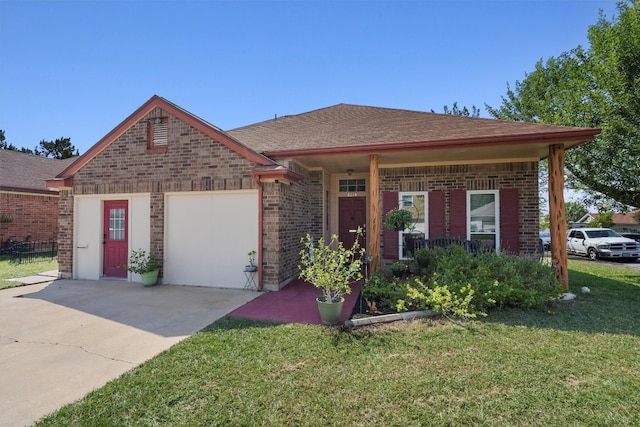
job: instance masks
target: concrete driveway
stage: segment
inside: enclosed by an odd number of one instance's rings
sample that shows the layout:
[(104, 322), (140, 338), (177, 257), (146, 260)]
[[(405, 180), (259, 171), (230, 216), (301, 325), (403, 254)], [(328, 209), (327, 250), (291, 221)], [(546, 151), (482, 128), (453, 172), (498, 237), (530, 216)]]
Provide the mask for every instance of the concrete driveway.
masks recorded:
[(17, 426), (30, 425), (43, 416), (101, 386), (166, 349), (258, 296), (258, 292), (185, 286), (162, 285), (146, 288), (140, 284), (111, 281), (59, 280), (52, 282), (0, 291), (0, 426)]

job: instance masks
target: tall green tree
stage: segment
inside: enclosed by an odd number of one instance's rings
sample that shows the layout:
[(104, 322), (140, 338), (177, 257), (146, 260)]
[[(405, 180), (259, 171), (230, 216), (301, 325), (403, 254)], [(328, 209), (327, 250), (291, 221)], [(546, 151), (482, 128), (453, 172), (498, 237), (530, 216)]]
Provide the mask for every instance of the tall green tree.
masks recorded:
[(70, 138), (59, 138), (53, 141), (41, 140), (38, 146), (33, 150), (23, 147), (19, 148), (6, 141), (5, 132), (4, 130), (0, 130), (0, 149), (10, 150), (35, 155), (57, 159), (63, 159), (78, 156), (79, 152), (71, 143)]
[(602, 212), (597, 214), (591, 222), (589, 222), (589, 227), (597, 227), (608, 228), (613, 227), (614, 223), (612, 218), (613, 214), (612, 212)]
[(570, 201), (565, 203), (566, 219), (567, 222), (576, 222), (589, 212), (583, 202)]
[(588, 29), (589, 48), (579, 46), (570, 51), (537, 63), (533, 72), (526, 75), (524, 81), (516, 81), (514, 89), (507, 85), (507, 95), (502, 97), (502, 104), (497, 108), (486, 106), (489, 113), (495, 118), (572, 126), (602, 128), (601, 134), (592, 142), (568, 151), (566, 157), (569, 182), (573, 187), (587, 192), (591, 203), (597, 204), (603, 195), (625, 205), (640, 206), (640, 149), (640, 0), (628, 0), (617, 3), (618, 16), (608, 20), (601, 10), (599, 21)]
[(0, 130), (0, 149), (2, 149), (20, 152), (28, 154), (34, 154), (33, 150), (22, 147), (23, 148), (18, 148), (12, 144), (6, 141), (5, 132), (4, 130)]
[(35, 154), (56, 159), (64, 159), (80, 155), (78, 151), (71, 143), (70, 138), (66, 138), (62, 137), (52, 141), (41, 140), (39, 144), (40, 149), (36, 148)]

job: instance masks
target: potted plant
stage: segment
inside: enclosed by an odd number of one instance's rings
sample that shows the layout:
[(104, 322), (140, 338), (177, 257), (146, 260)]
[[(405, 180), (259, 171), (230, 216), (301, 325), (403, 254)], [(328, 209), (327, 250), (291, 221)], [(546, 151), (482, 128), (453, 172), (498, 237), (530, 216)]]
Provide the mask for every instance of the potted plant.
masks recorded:
[(387, 213), (385, 219), (384, 223), (385, 227), (389, 229), (393, 229), (397, 231), (401, 231), (412, 228), (413, 222), (413, 218), (412, 214), (409, 210), (403, 209), (393, 209)]
[(425, 248), (420, 248), (422, 249), (418, 249), (415, 253), (415, 260), (417, 264), (421, 267), (427, 267), (429, 262), (429, 249)]
[(253, 251), (248, 252), (249, 262), (249, 264), (245, 266), (245, 270), (243, 271), (249, 272), (253, 272), (257, 271), (257, 267), (254, 263), (257, 252), (255, 250), (251, 250)]
[(137, 250), (133, 250), (130, 256), (127, 264), (122, 267), (132, 273), (140, 274), (143, 286), (154, 286), (157, 282), (160, 264), (154, 257), (153, 254), (142, 249)]
[(407, 265), (401, 262), (394, 262), (391, 267), (393, 276), (399, 278), (403, 276), (407, 269)]
[[(300, 240), (304, 247), (300, 252), (299, 278), (307, 281), (322, 290), (322, 296), (317, 298), (318, 307), (323, 324), (328, 325), (338, 324), (344, 301), (344, 294), (351, 294), (350, 281), (362, 279), (362, 257), (365, 251), (360, 245), (357, 238), (351, 248), (345, 248), (334, 233), (327, 244), (323, 238), (319, 238), (316, 244), (311, 236), (308, 234)], [(357, 230), (360, 236), (361, 230)]]

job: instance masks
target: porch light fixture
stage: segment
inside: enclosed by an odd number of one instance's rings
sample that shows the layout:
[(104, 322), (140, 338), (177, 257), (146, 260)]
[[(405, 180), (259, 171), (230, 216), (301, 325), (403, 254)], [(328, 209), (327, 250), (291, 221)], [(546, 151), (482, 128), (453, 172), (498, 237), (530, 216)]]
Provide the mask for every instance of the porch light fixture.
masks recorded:
[(347, 169), (346, 171), (349, 176), (351, 176), (353, 174), (354, 170), (352, 169)]

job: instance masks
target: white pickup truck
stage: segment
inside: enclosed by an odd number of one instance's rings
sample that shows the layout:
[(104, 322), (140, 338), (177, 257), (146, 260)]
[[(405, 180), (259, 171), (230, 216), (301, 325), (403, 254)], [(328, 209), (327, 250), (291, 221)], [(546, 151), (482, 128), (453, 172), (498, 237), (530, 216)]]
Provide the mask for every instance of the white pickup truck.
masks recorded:
[(600, 258), (607, 259), (615, 258), (616, 259), (633, 261), (640, 258), (640, 243), (628, 238), (623, 237), (613, 230), (605, 228), (579, 228), (575, 229), (570, 229), (567, 234), (567, 251), (572, 254), (587, 256), (593, 260)]

